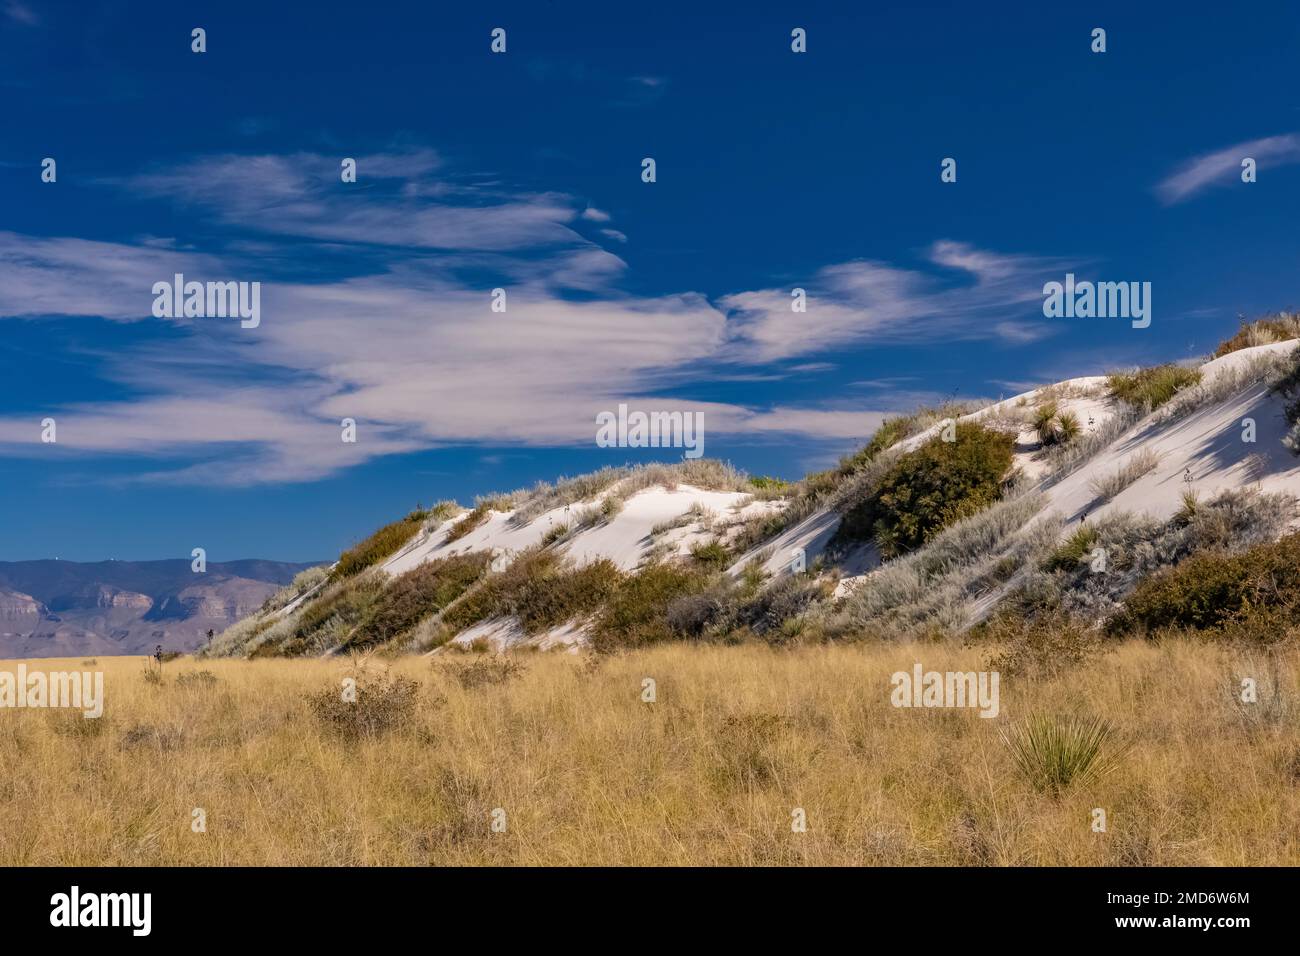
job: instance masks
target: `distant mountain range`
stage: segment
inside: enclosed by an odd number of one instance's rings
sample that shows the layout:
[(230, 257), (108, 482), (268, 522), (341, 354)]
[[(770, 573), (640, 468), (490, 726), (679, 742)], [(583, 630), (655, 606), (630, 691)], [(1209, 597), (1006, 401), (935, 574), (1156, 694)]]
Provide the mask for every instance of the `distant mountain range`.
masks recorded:
[(265, 599), (310, 564), (251, 559), (209, 564), (203, 573), (195, 573), (188, 558), (151, 561), (109, 561), (90, 563), (56, 560), (0, 562), (0, 658), (149, 654), (161, 643), (165, 650), (190, 651), (205, 643), (209, 629), (218, 632), (261, 607)]

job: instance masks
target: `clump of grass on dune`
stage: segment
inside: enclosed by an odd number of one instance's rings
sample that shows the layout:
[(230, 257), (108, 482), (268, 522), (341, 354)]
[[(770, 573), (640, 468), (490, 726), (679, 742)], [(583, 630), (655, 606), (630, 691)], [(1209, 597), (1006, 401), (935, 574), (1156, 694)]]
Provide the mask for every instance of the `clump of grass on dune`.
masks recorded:
[(1130, 405), (1151, 410), (1159, 407), (1172, 399), (1180, 390), (1192, 387), (1201, 381), (1201, 370), (1170, 364), (1152, 367), (1140, 369), (1130, 372), (1114, 372), (1108, 378), (1108, 387), (1114, 397)]
[(1136, 452), (1123, 462), (1114, 472), (1096, 477), (1089, 482), (1089, 489), (1099, 502), (1109, 501), (1138, 480), (1158, 467), (1161, 456), (1152, 449), (1147, 448)]
[[(1171, 638), (1160, 644), (1122, 640), (1060, 677), (1003, 680), (1000, 717), (984, 720), (972, 712), (891, 706), (891, 675), (919, 662), (939, 672), (984, 670), (988, 647), (866, 644), (775, 650), (766, 647), (669, 644), (591, 659), (564, 653), (537, 653), (505, 680), (495, 664), (460, 673), (487, 656), (395, 659), (387, 675), (413, 690), (381, 693), (378, 674), (349, 658), (204, 662), (217, 681), (206, 689), (143, 683), (138, 659), (104, 659), (106, 710), (95, 733), (70, 732), (69, 714), (15, 709), (0, 724), (0, 864), (5, 865), (598, 865), (1300, 865), (1298, 745), (1291, 724), (1256, 720), (1300, 682), (1300, 658), (1293, 645), (1275, 649), (1266, 662), (1226, 646)], [(1131, 744), (1107, 774), (1052, 769), (1040, 791), (998, 734), (1033, 715), (1102, 714), (1113, 729), (1091, 766)], [(1053, 769), (1079, 767), (1088, 747), (1071, 747), (1037, 763)], [(1259, 704), (1238, 700), (1241, 677), (1259, 677)], [(355, 679), (362, 708), (345, 711), (344, 680)], [(1107, 808), (1108, 830), (1092, 832), (1093, 807)], [(195, 807), (206, 812), (206, 833), (190, 829)], [(791, 831), (796, 807), (806, 814), (807, 832)]]
[(1283, 312), (1269, 316), (1250, 322), (1242, 321), (1239, 329), (1235, 334), (1221, 343), (1216, 349), (1214, 356), (1218, 358), (1238, 350), (1300, 338), (1300, 314), (1293, 312)]
[(414, 510), (403, 519), (383, 526), (357, 545), (343, 553), (330, 573), (330, 581), (337, 581), (354, 576), (394, 554), (421, 530), (430, 513), (423, 510)]
[(466, 536), (487, 521), (491, 507), (490, 503), (481, 502), (448, 528), (443, 540), (443, 544), (455, 542)]

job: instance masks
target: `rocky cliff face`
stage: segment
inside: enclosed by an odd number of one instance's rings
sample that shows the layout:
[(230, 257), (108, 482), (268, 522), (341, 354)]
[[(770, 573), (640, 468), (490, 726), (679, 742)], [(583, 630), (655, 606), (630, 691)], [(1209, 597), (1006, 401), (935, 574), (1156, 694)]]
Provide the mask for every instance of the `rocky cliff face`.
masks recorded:
[(266, 598), (310, 564), (252, 561), (209, 564), (206, 573), (194, 574), (187, 559), (174, 561), (81, 563), (61, 561), (0, 562), (0, 659), (17, 657), (80, 656), (149, 653), (160, 643), (168, 650), (189, 651), (204, 644), (209, 630), (218, 631), (259, 608)]
[[(44, 606), (29, 595), (20, 592), (7, 590), (0, 590), (0, 623), (24, 622), (39, 617), (45, 610)], [(9, 628), (0, 628), (1, 631)]]

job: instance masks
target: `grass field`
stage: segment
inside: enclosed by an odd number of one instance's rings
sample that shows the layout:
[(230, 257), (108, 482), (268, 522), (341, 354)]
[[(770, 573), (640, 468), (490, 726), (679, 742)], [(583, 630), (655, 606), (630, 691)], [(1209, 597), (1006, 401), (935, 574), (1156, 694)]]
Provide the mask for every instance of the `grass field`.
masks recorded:
[[(473, 654), (401, 659), (389, 665), (363, 659), (171, 661), (154, 683), (140, 658), (102, 659), (86, 668), (105, 671), (105, 716), (93, 721), (69, 711), (0, 709), (0, 865), (267, 864), (1027, 864), (1300, 864), (1300, 715), (1295, 707), (1300, 655), (1171, 642), (1122, 644), (1049, 680), (1003, 679), (1000, 717), (982, 720), (973, 710), (894, 708), (889, 675), (921, 661), (927, 670), (981, 670), (990, 651), (935, 644), (800, 648), (666, 646), (602, 658), (555, 653), (501, 658)], [(1028, 716), (1103, 716), (1116, 732), (1103, 748), (1113, 770), (1054, 795), (1034, 789), (1003, 735)], [(1242, 677), (1258, 681), (1258, 703), (1242, 704), (1237, 697)], [(362, 690), (357, 704), (341, 702), (342, 681), (351, 676)], [(31, 668), (84, 669), (75, 661), (25, 662)], [(1106, 810), (1106, 832), (1093, 832), (1094, 807)], [(644, 679), (655, 680), (655, 702), (642, 701)], [(793, 831), (796, 807), (806, 816), (806, 832)], [(206, 832), (194, 832), (195, 808), (202, 808)]]

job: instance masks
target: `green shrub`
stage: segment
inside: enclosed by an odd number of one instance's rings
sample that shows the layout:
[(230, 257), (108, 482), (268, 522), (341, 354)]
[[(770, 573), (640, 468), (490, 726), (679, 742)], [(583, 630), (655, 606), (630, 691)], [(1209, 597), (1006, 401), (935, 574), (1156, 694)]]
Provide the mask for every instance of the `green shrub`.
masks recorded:
[(347, 643), (348, 647), (361, 648), (387, 642), (413, 626), (422, 619), (446, 607), (469, 589), (483, 575), (492, 557), (486, 552), (473, 552), (465, 555), (453, 555), (422, 564), (390, 581), (368, 611)]
[(897, 458), (885, 472), (871, 495), (844, 515), (838, 537), (859, 540), (874, 538), (881, 555), (890, 558), (916, 549), (948, 525), (993, 504), (1001, 495), (1003, 480), (1013, 461), (1014, 436), (972, 424), (956, 425), (954, 442), (945, 441), (938, 435), (919, 448)]
[(989, 661), (986, 669), (1000, 673), (1005, 678), (1052, 679), (1100, 654), (1102, 644), (1098, 630), (1090, 622), (1065, 614), (1058, 613), (1029, 618), (1008, 609), (973, 630), (981, 638), (1001, 646)]
[(1128, 597), (1123, 610), (1108, 623), (1111, 632), (1152, 631), (1175, 627), (1240, 634), (1260, 631), (1249, 627), (1251, 621), (1262, 616), (1267, 622), (1264, 637), (1272, 630), (1272, 639), (1279, 639), (1300, 621), (1300, 535), (1292, 534), (1276, 542), (1266, 543), (1238, 553), (1214, 552), (1195, 554), (1174, 567), (1143, 579)]
[(635, 575), (625, 578), (603, 607), (595, 620), (592, 647), (601, 652), (662, 642), (680, 636), (671, 626), (668, 619), (669, 604), (678, 598), (704, 592), (718, 577), (702, 568), (673, 563), (662, 563), (648, 566)]
[(691, 547), (690, 552), (693, 559), (703, 565), (715, 568), (722, 568), (729, 564), (731, 560), (730, 552), (720, 541), (714, 539), (707, 542), (697, 543)]
[(1169, 364), (1128, 372), (1112, 373), (1108, 378), (1108, 386), (1112, 395), (1132, 406), (1154, 409), (1168, 402), (1179, 390), (1198, 384), (1201, 378), (1200, 370)]
[(317, 719), (327, 728), (347, 740), (356, 740), (374, 737), (408, 724), (414, 715), (421, 686), (416, 681), (399, 675), (382, 674), (364, 678), (356, 683), (354, 694), (345, 696), (338, 686), (328, 686), (309, 698), (309, 704)]
[(336, 581), (352, 576), (397, 552), (402, 547), (422, 528), (428, 512), (417, 509), (399, 521), (383, 526), (362, 542), (342, 554), (330, 574), (330, 581)]
[(1093, 527), (1081, 525), (1048, 557), (1043, 566), (1044, 571), (1071, 570), (1091, 552), (1099, 539), (1099, 534)]

